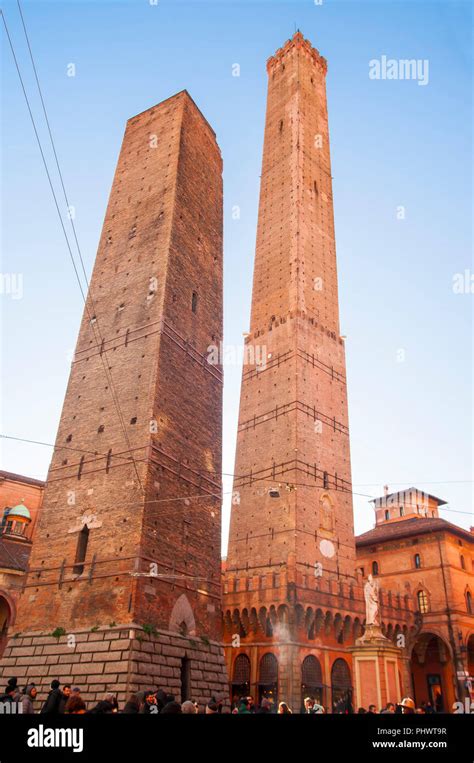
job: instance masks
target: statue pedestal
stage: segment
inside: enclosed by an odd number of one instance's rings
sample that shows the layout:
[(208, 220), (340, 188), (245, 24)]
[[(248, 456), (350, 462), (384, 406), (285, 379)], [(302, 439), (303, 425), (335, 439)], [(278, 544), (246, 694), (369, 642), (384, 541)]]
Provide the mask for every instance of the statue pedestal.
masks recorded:
[(376, 625), (367, 625), (363, 636), (356, 640), (355, 646), (350, 648), (353, 661), (354, 691), (354, 708), (356, 712), (359, 707), (364, 707), (367, 711), (370, 704), (374, 704), (378, 712), (385, 707), (387, 702), (398, 703), (401, 698), (401, 650), (382, 634), (380, 627)]

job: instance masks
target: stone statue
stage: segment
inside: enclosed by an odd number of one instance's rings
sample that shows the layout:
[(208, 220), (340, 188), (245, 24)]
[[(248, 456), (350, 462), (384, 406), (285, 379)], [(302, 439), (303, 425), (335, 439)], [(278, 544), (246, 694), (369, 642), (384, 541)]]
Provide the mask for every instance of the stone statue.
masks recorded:
[(374, 625), (379, 626), (380, 624), (379, 616), (380, 612), (379, 597), (379, 585), (377, 580), (374, 580), (371, 574), (369, 573), (367, 581), (364, 587), (364, 591), (366, 607), (366, 626)]

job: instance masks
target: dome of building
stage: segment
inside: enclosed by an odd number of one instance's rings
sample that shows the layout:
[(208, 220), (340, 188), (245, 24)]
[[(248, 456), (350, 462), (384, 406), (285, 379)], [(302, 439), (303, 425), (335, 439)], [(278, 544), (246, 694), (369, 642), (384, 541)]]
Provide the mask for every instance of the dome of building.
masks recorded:
[(15, 517), (22, 517), (28, 520), (31, 520), (31, 516), (29, 511), (24, 504), (19, 504), (9, 510), (8, 515), (8, 519)]

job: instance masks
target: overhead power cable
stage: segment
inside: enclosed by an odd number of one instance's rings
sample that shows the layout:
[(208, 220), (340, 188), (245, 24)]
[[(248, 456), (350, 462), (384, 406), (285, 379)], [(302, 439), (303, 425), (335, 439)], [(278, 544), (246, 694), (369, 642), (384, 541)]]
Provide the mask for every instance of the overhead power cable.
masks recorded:
[[(13, 44), (3, 10), (0, 11), (11, 51), (36, 138), (60, 223), (78, 284), (90, 323), (97, 342), (97, 333), (101, 342), (103, 338), (100, 332), (97, 317), (90, 312), (87, 298), (84, 291), (66, 230), (63, 221), (56, 194), (31, 107), (21, 73)], [(112, 397), (134, 468), (141, 491), (144, 492), (137, 466), (132, 454), (132, 450), (123, 415), (108, 364), (106, 350), (100, 356)], [(27, 38), (28, 45), (48, 127), (49, 134), (62, 184), (63, 191), (68, 209), (70, 208), (61, 173), (52, 135), (34, 62), (28, 37)], [(87, 286), (89, 287), (82, 256), (76, 234), (72, 216), (68, 214), (73, 230), (79, 255)], [(94, 308), (92, 294), (89, 289), (89, 300)], [(23, 25), (26, 32), (22, 14)]]

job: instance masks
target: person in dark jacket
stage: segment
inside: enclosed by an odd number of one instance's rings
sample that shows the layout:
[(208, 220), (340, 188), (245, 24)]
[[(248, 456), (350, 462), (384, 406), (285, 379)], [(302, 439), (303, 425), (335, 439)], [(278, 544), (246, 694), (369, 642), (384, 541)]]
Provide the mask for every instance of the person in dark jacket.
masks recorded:
[(8, 702), (13, 704), (15, 701), (16, 689), (8, 683), (4, 694), (0, 695), (0, 703), (4, 703)]
[(162, 712), (161, 711), (167, 703), (168, 701), (166, 692), (162, 689), (158, 689), (155, 693), (157, 706), (158, 708), (158, 712)]
[(158, 712), (155, 693), (152, 689), (145, 691), (144, 696), (144, 701), (140, 709), (140, 714), (153, 714)]
[(19, 701), (21, 694), (20, 696), (20, 691), (18, 687), (18, 681), (17, 677), (13, 677), (8, 680), (7, 685), (11, 687), (14, 691), (12, 697), (13, 697), (13, 701)]
[(110, 701), (104, 700), (100, 700), (95, 707), (88, 711), (88, 714), (113, 714), (113, 705)]
[(60, 712), (64, 712), (63, 705), (63, 694), (60, 688), (60, 681), (56, 679), (51, 681), (50, 688), (47, 698), (41, 710), (41, 714), (59, 714)]
[(222, 713), (223, 704), (223, 700), (221, 698), (217, 700), (215, 696), (212, 696), (210, 700), (210, 702), (216, 705), (218, 709), (218, 713)]
[(140, 711), (140, 700), (137, 694), (132, 694), (127, 701), (122, 712), (129, 714), (138, 714)]
[(70, 696), (66, 703), (65, 710), (65, 714), (82, 714), (86, 713), (87, 708), (85, 702), (79, 694), (75, 693)]
[(72, 695), (71, 686), (70, 684), (65, 684), (62, 688), (61, 693), (62, 695), (59, 704), (59, 713), (62, 714), (66, 712), (66, 705), (69, 699)]
[(24, 714), (34, 714), (34, 709), (33, 702), (37, 695), (37, 689), (34, 683), (26, 686), (23, 694), (20, 699), (20, 703), (22, 708), (21, 711)]
[(112, 712), (117, 713), (119, 712), (119, 707), (117, 698), (115, 694), (111, 692), (109, 692), (105, 695), (104, 700), (112, 705)]
[(173, 700), (167, 703), (164, 707), (161, 712), (161, 714), (170, 714), (181, 713), (181, 705), (173, 699)]

